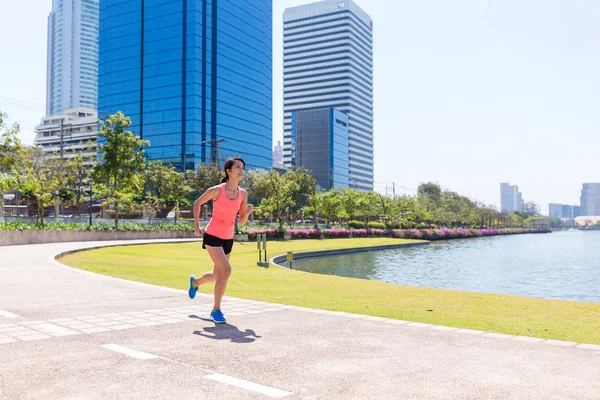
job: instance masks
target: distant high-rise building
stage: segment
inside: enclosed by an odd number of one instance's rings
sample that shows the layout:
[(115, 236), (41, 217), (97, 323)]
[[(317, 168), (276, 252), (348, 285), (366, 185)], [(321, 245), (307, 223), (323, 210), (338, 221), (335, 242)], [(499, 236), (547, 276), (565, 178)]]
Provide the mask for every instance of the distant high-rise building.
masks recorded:
[(373, 71), (373, 26), (371, 18), (352, 0), (325, 0), (309, 4), (286, 9), (284, 13), (284, 64), (283, 68), (284, 90), (283, 118), (284, 122), (284, 165), (291, 168), (295, 144), (292, 138), (292, 112), (329, 108), (334, 108), (348, 115), (349, 175), (351, 186), (360, 190), (374, 190)]
[(279, 142), (278, 140), (277, 145), (274, 146), (273, 155), (273, 167), (279, 168), (283, 168), (284, 165), (283, 160), (283, 147), (280, 140)]
[(508, 183), (500, 183), (501, 193), (501, 212), (524, 211), (525, 207), (524, 202), (522, 195), (518, 190), (518, 185), (511, 185)]
[(92, 109), (81, 109), (68, 110), (62, 115), (49, 116), (42, 118), (41, 123), (35, 128), (36, 136), (34, 140), (34, 145), (42, 148), (44, 154), (50, 158), (60, 158), (67, 159), (81, 155), (85, 164), (89, 169), (93, 164), (95, 159), (97, 146), (96, 145), (98, 130), (98, 119), (96, 110)]
[(580, 206), (567, 205), (554, 203), (549, 203), (549, 217), (555, 217), (563, 219), (573, 219), (580, 216)]
[(549, 216), (551, 217), (555, 217), (562, 218), (563, 210), (563, 204), (551, 203), (549, 205)]
[(217, 162), (222, 163), (225, 158), (238, 155), (244, 158), (247, 168), (272, 169), (272, 0), (266, 0), (168, 0), (101, 0), (100, 16), (99, 113), (121, 111), (132, 119), (131, 131), (151, 143), (146, 152), (149, 160), (159, 160), (175, 166), (180, 170), (195, 169), (200, 163)]
[(292, 167), (304, 167), (310, 171), (319, 188), (324, 190), (335, 189), (349, 186), (348, 137), (348, 115), (332, 108), (316, 110), (298, 111), (292, 113), (292, 137), (296, 145), (292, 157)]
[(581, 216), (600, 216), (600, 183), (584, 183), (582, 188), (580, 201), (581, 203)]
[(99, 0), (53, 0), (53, 7), (48, 19), (47, 56), (47, 77), (46, 116), (64, 114), (66, 110), (78, 108), (97, 109), (98, 87), (98, 56)]

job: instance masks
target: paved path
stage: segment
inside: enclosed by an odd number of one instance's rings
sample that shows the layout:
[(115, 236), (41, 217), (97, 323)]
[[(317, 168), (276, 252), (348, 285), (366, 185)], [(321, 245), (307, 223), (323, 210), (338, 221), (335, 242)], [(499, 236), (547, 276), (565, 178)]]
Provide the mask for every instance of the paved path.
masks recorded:
[[(135, 398), (156, 399), (193, 397), (235, 399), (287, 398), (358, 399), (378, 398), (411, 399), (600, 399), (600, 347), (489, 334), (477, 331), (459, 330), (350, 314), (329, 312), (230, 298), (222, 306), (230, 324), (215, 326), (207, 317), (213, 299), (203, 294), (190, 301), (186, 292), (106, 277), (66, 267), (52, 260), (55, 253), (105, 243), (75, 243), (0, 247), (0, 399)], [(190, 273), (203, 270), (201, 266), (190, 266)]]

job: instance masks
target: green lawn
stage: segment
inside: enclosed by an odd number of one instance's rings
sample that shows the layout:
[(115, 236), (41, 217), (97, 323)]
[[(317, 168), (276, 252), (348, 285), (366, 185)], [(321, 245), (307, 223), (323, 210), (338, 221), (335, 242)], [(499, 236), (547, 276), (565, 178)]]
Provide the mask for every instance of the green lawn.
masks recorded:
[[(600, 304), (539, 299), (523, 297), (404, 286), (373, 281), (314, 274), (275, 267), (265, 268), (256, 266), (257, 256), (256, 243), (235, 243), (231, 259), (233, 269), (226, 295), (248, 299), (330, 310), (364, 314), (441, 325), (517, 335), (600, 344)], [(106, 248), (75, 253), (62, 258), (61, 262), (71, 266), (106, 275), (180, 289), (187, 289), (189, 275), (193, 273), (198, 276), (212, 268), (210, 258), (199, 242), (189, 243), (144, 245)], [(269, 257), (291, 251), (295, 252), (403, 243), (412, 241), (386, 238), (346, 239), (279, 241), (269, 242)], [(212, 293), (212, 284), (201, 288), (201, 292)]]

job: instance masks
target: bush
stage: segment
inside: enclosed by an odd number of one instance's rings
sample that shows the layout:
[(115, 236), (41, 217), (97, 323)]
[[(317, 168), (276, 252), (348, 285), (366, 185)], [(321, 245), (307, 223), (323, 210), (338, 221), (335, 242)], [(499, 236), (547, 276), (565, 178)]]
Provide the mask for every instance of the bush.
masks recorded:
[(365, 229), (353, 229), (351, 232), (352, 236), (355, 237), (367, 237), (369, 236), (369, 232)]
[(316, 229), (289, 229), (288, 232), (292, 237), (292, 239), (320, 239), (321, 235), (320, 231)]
[(260, 228), (256, 229), (248, 229), (247, 233), (248, 233), (249, 240), (256, 240), (258, 234), (265, 234), (267, 235), (267, 239), (277, 239), (282, 238), (282, 236), (280, 232), (276, 229), (272, 228)]
[(410, 229), (405, 231), (405, 238), (410, 239), (423, 239), (424, 234), (423, 231), (415, 229)]
[(31, 230), (56, 230), (79, 231), (103, 231), (112, 232), (116, 231), (123, 232), (129, 231), (140, 232), (145, 232), (165, 230), (176, 231), (186, 231), (195, 229), (193, 223), (184, 223), (174, 224), (170, 223), (156, 224), (134, 223), (130, 222), (119, 224), (116, 229), (114, 224), (102, 223), (93, 223), (91, 226), (86, 223), (73, 223), (55, 222), (49, 223), (43, 226), (42, 225), (19, 222), (9, 222), (5, 223), (0, 223), (0, 231), (5, 230), (16, 230), (20, 231)]
[(327, 229), (323, 231), (324, 236), (327, 238), (348, 238), (351, 232), (350, 230), (341, 228), (333, 228), (331, 229)]
[(348, 224), (349, 228), (354, 229), (364, 229), (365, 227), (365, 226), (364, 222), (358, 221), (349, 221)]
[(371, 229), (370, 232), (370, 236), (380, 237), (389, 236), (389, 231), (384, 229)]
[(396, 238), (411, 239), (438, 240), (462, 238), (470, 238), (486, 236), (504, 235), (511, 234), (538, 233), (552, 232), (551, 230), (545, 229), (526, 229), (522, 228), (504, 229), (469, 229), (460, 228), (456, 229), (396, 229), (392, 230), (392, 236)]
[(384, 223), (380, 222), (369, 222), (368, 227), (371, 229), (386, 229), (386, 225)]
[(482, 237), (483, 235), (480, 230), (476, 229), (471, 229), (468, 231), (470, 231), (473, 237)]

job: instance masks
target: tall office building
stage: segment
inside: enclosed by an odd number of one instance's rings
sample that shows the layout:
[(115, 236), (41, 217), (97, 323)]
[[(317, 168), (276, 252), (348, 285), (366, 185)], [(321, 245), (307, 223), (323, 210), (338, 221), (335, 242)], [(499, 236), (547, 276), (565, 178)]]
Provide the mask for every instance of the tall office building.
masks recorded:
[(241, 2), (232, 0), (102, 0), (100, 19), (99, 113), (121, 111), (132, 119), (131, 131), (151, 142), (147, 152), (148, 158), (175, 165), (179, 169), (192, 169), (201, 163), (221, 161), (226, 157), (240, 155), (245, 159), (248, 168), (272, 168), (272, 2), (268, 0), (248, 0)]
[(303, 167), (310, 171), (319, 188), (325, 190), (349, 187), (348, 126), (348, 116), (344, 113), (333, 108), (316, 110), (296, 111), (292, 113), (292, 137), (296, 145), (292, 156), (293, 164), (298, 167)]
[(580, 210), (581, 216), (600, 216), (600, 183), (584, 183), (582, 188), (580, 200), (581, 204)]
[(563, 219), (573, 219), (580, 216), (580, 206), (564, 205), (566, 204), (549, 203), (549, 217), (557, 217)]
[(282, 168), (283, 168), (283, 147), (280, 140), (279, 142), (278, 140), (277, 145), (274, 146), (273, 155), (273, 167)]
[(64, 114), (66, 110), (78, 108), (96, 109), (98, 93), (98, 39), (99, 17), (99, 0), (53, 0), (53, 7), (48, 19), (47, 56), (47, 78), (46, 111), (47, 116)]
[(374, 190), (373, 109), (373, 47), (372, 32), (373, 26), (371, 18), (352, 0), (326, 0), (318, 2), (286, 9), (283, 16), (284, 24), (284, 95), (283, 115), (284, 127), (284, 165), (291, 168), (295, 144), (292, 137), (292, 113), (297, 111), (330, 108), (334, 108), (348, 115), (349, 171), (350, 186), (362, 190)]
[(525, 207), (521, 192), (518, 191), (518, 185), (511, 185), (508, 183), (500, 183), (501, 195), (501, 212), (524, 211)]
[(562, 216), (562, 204), (552, 203), (550, 203), (549, 206), (549, 216), (552, 217), (556, 217), (561, 218)]
[(64, 115), (59, 115), (49, 116), (42, 118), (41, 123), (35, 128), (36, 136), (34, 140), (34, 145), (41, 147), (45, 155), (50, 158), (58, 158), (67, 159), (81, 155), (83, 159), (86, 168), (91, 168), (96, 160), (96, 144), (98, 131), (97, 116), (96, 110), (92, 109), (75, 109), (71, 110), (67, 110)]

